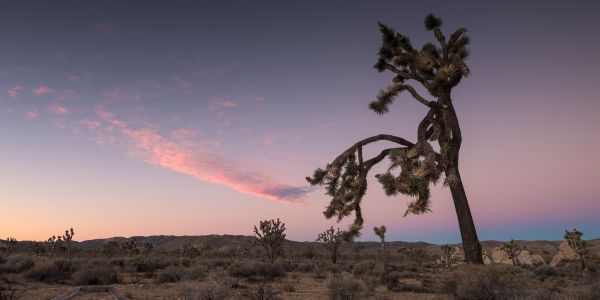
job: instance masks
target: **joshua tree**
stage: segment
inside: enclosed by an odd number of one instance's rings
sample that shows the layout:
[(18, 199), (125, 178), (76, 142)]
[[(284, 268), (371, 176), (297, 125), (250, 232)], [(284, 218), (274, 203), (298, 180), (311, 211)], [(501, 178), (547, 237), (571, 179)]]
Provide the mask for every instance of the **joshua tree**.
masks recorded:
[[(423, 214), (430, 211), (430, 185), (438, 182), (441, 177), (445, 176), (444, 185), (450, 188), (457, 216), (464, 249), (467, 262), (482, 264), (481, 248), (459, 171), (459, 152), (462, 141), (461, 131), (451, 96), (452, 89), (470, 72), (465, 62), (469, 54), (467, 47), (469, 39), (465, 34), (466, 28), (457, 29), (447, 40), (439, 29), (443, 21), (430, 14), (425, 19), (425, 29), (432, 31), (439, 45), (427, 43), (420, 50), (414, 48), (407, 37), (379, 22), (379, 28), (383, 35), (383, 43), (378, 53), (379, 58), (374, 67), (380, 72), (389, 71), (394, 74), (393, 83), (377, 95), (377, 99), (369, 104), (370, 109), (379, 114), (387, 113), (396, 96), (400, 93), (406, 91), (417, 101), (425, 106), (427, 113), (417, 128), (417, 141), (414, 143), (400, 137), (387, 134), (376, 135), (359, 141), (337, 157), (323, 169), (319, 168), (307, 180), (313, 185), (326, 185), (326, 194), (333, 198), (323, 214), (328, 218), (335, 216), (341, 219), (355, 212), (355, 220), (348, 231), (351, 237), (357, 236), (363, 224), (363, 219), (360, 205), (367, 188), (367, 174), (373, 166), (389, 156), (391, 161), (388, 173), (376, 175), (388, 196), (401, 194), (417, 198), (409, 203), (405, 214)], [(373, 158), (367, 159), (363, 158), (363, 147), (378, 141), (393, 142), (397, 147), (386, 149)], [(408, 83), (410, 81), (421, 85), (433, 99), (429, 100)], [(432, 145), (436, 141), (440, 151), (435, 150)]]
[(56, 254), (65, 250), (64, 244), (63, 243), (62, 236), (58, 236), (58, 237), (53, 235), (45, 242), (50, 256), (54, 256)]
[(586, 269), (585, 255), (587, 254), (588, 250), (586, 247), (586, 242), (582, 239), (583, 233), (574, 228), (572, 231), (565, 230), (564, 238), (568, 243), (571, 248), (576, 252), (579, 257), (580, 263), (582, 269)]
[(260, 221), (259, 228), (254, 225), (255, 242), (260, 245), (266, 250), (267, 257), (272, 264), (276, 258), (282, 254), (284, 241), (285, 241), (286, 234), (284, 233), (285, 229), (285, 224), (281, 222), (279, 219), (275, 220), (268, 220)]
[(65, 230), (65, 234), (62, 236), (62, 240), (66, 243), (69, 255), (69, 265), (71, 264), (72, 254), (72, 240), (74, 233), (74, 232), (73, 228), (70, 228), (70, 230)]
[(14, 250), (18, 244), (18, 240), (17, 240), (13, 237), (7, 237), (4, 243), (4, 246), (8, 254), (11, 254)]
[(382, 226), (373, 228), (374, 232), (380, 239), (383, 257), (383, 263), (384, 275), (387, 269), (387, 248), (386, 250), (385, 238), (386, 228), (383, 224)]
[(447, 244), (441, 246), (442, 254), (442, 255), (441, 259), (443, 268), (448, 268), (452, 266), (453, 262), (453, 257), (456, 252), (455, 248)]
[(201, 255), (201, 251), (196, 247), (189, 243), (187, 243), (183, 245), (182, 250), (182, 255), (192, 258), (193, 258), (197, 257)]
[(309, 244), (305, 249), (302, 254), (305, 258), (312, 260), (315, 256), (315, 251), (314, 246)]
[(139, 253), (139, 251), (137, 247), (137, 242), (136, 238), (132, 238), (134, 237), (131, 238), (123, 243), (121, 247), (128, 255), (134, 255)]
[(144, 250), (144, 254), (147, 255), (151, 254), (154, 248), (154, 244), (153, 244), (150, 242), (146, 242), (143, 244)]
[(322, 244), (321, 245), (329, 251), (332, 263), (334, 264), (337, 262), (338, 254), (338, 250), (340, 246), (343, 241), (344, 232), (339, 230), (337, 227), (337, 232), (332, 226), (324, 232), (318, 234), (316, 241)]
[(500, 248), (500, 250), (502, 250), (507, 253), (512, 262), (513, 265), (516, 266), (520, 264), (518, 257), (521, 253), (524, 248), (522, 245), (518, 244), (513, 239), (508, 243), (504, 243)]
[(102, 250), (105, 255), (109, 258), (113, 257), (118, 251), (119, 251), (120, 247), (118, 243), (114, 241), (108, 241), (103, 244)]

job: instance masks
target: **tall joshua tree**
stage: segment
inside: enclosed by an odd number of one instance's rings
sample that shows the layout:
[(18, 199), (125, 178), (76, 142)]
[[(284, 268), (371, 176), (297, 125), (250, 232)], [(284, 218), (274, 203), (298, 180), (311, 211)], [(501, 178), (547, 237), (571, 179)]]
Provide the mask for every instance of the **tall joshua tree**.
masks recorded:
[(270, 261), (272, 265), (277, 258), (277, 257), (281, 255), (283, 251), (283, 247), (285, 240), (286, 236), (285, 231), (285, 223), (281, 222), (279, 218), (276, 220), (268, 220), (260, 221), (258, 229), (255, 225), (254, 228), (255, 242), (263, 247), (266, 251), (267, 257)]
[(385, 225), (381, 225), (383, 226), (373, 228), (374, 233), (380, 238), (380, 242), (382, 250), (383, 263), (383, 267), (384, 273), (386, 272), (387, 268), (387, 250), (385, 241), (385, 237), (386, 229)]
[[(413, 143), (401, 137), (385, 134), (369, 137), (358, 142), (342, 153), (323, 169), (317, 169), (312, 177), (306, 179), (313, 185), (326, 185), (326, 194), (333, 198), (323, 214), (328, 218), (337, 216), (339, 220), (355, 212), (355, 220), (349, 231), (349, 237), (357, 236), (363, 224), (360, 203), (367, 189), (367, 174), (373, 166), (387, 157), (391, 160), (388, 173), (375, 175), (388, 196), (401, 194), (416, 198), (408, 206), (405, 214), (423, 214), (430, 211), (430, 185), (438, 182), (443, 175), (444, 185), (450, 188), (457, 216), (467, 263), (483, 264), (480, 245), (459, 171), (459, 155), (462, 139), (461, 131), (451, 96), (452, 89), (460, 83), (461, 79), (469, 74), (469, 69), (465, 62), (469, 54), (467, 47), (469, 41), (465, 28), (459, 28), (447, 40), (440, 28), (442, 20), (430, 14), (425, 19), (425, 28), (433, 32), (438, 44), (427, 43), (420, 49), (414, 48), (408, 38), (379, 22), (379, 27), (383, 37), (383, 42), (378, 54), (379, 58), (374, 67), (380, 72), (388, 71), (394, 74), (393, 83), (377, 95), (377, 99), (371, 102), (369, 108), (379, 114), (387, 113), (396, 96), (405, 90), (417, 101), (426, 107), (428, 112), (417, 127), (417, 142)], [(380, 141), (394, 142), (398, 147), (386, 149), (376, 156), (369, 159), (363, 158), (363, 146)], [(420, 84), (430, 95), (422, 96), (409, 82)], [(432, 143), (438, 143), (439, 151), (434, 150)]]
[(337, 227), (337, 232), (332, 226), (324, 232), (318, 234), (316, 241), (329, 251), (331, 260), (334, 265), (337, 261), (339, 248), (343, 242), (343, 238), (344, 232), (339, 230)]

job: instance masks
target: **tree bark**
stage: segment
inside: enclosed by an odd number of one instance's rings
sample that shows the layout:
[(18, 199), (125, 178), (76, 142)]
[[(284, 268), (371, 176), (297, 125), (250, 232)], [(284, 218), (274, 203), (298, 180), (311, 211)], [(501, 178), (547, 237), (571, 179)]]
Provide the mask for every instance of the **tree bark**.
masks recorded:
[[(483, 264), (482, 249), (481, 245), (479, 241), (465, 191), (461, 179), (458, 183), (450, 185), (450, 188), (458, 220), (466, 262), (474, 264)], [(460, 175), (457, 167), (453, 171), (460, 179)]]

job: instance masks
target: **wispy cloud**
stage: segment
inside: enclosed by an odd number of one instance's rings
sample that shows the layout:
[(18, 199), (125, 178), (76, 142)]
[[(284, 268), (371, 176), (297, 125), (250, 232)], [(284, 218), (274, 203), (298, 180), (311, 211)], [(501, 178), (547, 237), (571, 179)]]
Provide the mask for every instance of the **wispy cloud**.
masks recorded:
[(24, 89), (21, 85), (17, 85), (12, 87), (7, 90), (7, 93), (10, 98), (16, 98), (20, 92)]
[(39, 114), (39, 110), (37, 108), (33, 108), (31, 109), (24, 114), (28, 117), (28, 118), (33, 120), (37, 118)]
[(46, 94), (48, 94), (54, 92), (54, 90), (48, 86), (42, 85), (32, 90), (33, 93), (38, 96), (42, 96)]
[(176, 75), (175, 74), (174, 79), (178, 88), (181, 89), (185, 90), (190, 88), (190, 86), (191, 86), (189, 82), (181, 77), (182, 76)]
[(161, 93), (166, 88), (157, 82), (149, 80), (143, 80), (127, 85), (119, 86), (107, 91), (103, 92), (102, 94), (104, 97), (116, 102), (117, 101), (132, 101), (137, 102), (145, 98), (152, 98), (159, 97)]
[(229, 109), (234, 108), (238, 106), (238, 103), (235, 101), (230, 99), (218, 98), (214, 98), (216, 99), (211, 99), (209, 103), (209, 110), (214, 111), (225, 109)]
[(59, 103), (54, 103), (50, 108), (51, 112), (55, 114), (64, 115), (69, 114), (70, 110), (66, 107), (63, 105)]
[[(225, 185), (243, 193), (267, 198), (273, 200), (292, 202), (305, 202), (305, 196), (310, 190), (309, 188), (289, 185), (278, 182), (260, 173), (244, 169), (242, 164), (223, 158), (215, 152), (211, 152), (200, 142), (187, 139), (172, 140), (162, 135), (150, 126), (137, 129), (132, 128), (124, 121), (117, 118), (113, 113), (101, 108), (96, 108), (96, 114), (107, 124), (106, 129), (108, 135), (117, 134), (125, 143), (128, 147), (131, 155), (152, 164), (157, 165), (181, 173), (189, 175), (204, 181)], [(106, 140), (105, 136), (101, 138), (100, 144)]]

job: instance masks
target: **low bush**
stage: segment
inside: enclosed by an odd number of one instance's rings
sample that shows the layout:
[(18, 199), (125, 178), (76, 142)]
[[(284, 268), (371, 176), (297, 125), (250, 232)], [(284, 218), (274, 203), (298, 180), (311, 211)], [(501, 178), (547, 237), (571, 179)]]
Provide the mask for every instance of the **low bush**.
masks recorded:
[(62, 283), (69, 278), (70, 274), (70, 268), (65, 264), (60, 261), (45, 261), (36, 265), (31, 269), (24, 275), (26, 279), (47, 283)]
[(365, 284), (348, 273), (342, 272), (343, 273), (330, 274), (327, 284), (330, 299), (335, 300), (346, 300), (363, 299), (367, 298), (368, 294)]
[(521, 297), (522, 291), (520, 282), (515, 278), (515, 274), (519, 272), (519, 268), (505, 265), (493, 264), (485, 266), (465, 265), (460, 266), (445, 274), (443, 281), (443, 291), (447, 293), (451, 293), (459, 299), (470, 300), (477, 300), (481, 299), (494, 300), (515, 299)]
[(249, 261), (245, 261), (243, 262), (234, 262), (229, 268), (229, 272), (231, 276), (246, 278), (257, 277), (270, 280), (285, 276), (286, 273), (284, 267), (280, 264), (272, 264), (263, 262)]
[(374, 262), (364, 261), (365, 262), (360, 262), (355, 264), (352, 269), (352, 273), (354, 276), (371, 275), (375, 267), (375, 263)]
[(114, 266), (107, 264), (98, 265), (90, 266), (83, 268), (73, 274), (72, 277), (73, 283), (77, 285), (107, 285), (121, 282), (121, 278), (118, 272)]
[(7, 257), (6, 261), (0, 268), (0, 272), (9, 273), (20, 273), (28, 270), (34, 267), (35, 264), (33, 259), (28, 255), (15, 255)]
[(189, 271), (190, 270), (175, 266), (170, 266), (160, 271), (156, 274), (155, 281), (157, 283), (163, 283), (178, 282), (187, 277), (189, 273)]

